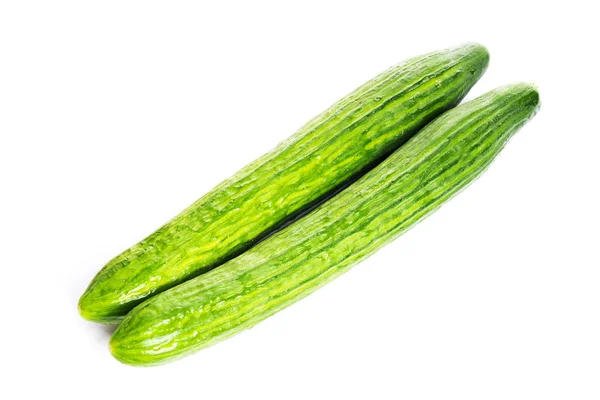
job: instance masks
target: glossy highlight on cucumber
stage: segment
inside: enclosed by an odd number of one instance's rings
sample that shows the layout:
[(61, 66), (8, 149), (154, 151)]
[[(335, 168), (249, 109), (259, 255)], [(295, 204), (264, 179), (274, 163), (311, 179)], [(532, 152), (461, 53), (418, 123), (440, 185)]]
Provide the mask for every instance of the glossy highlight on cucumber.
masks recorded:
[(187, 355), (218, 342), (254, 325), (313, 292), (409, 229), (482, 174), (516, 131), (535, 115), (540, 105), (537, 89), (529, 84), (515, 84), (499, 88), (445, 113), (430, 124), (384, 161), (333, 198), (299, 220), (234, 259), (207, 273), (151, 298), (130, 312), (115, 332), (110, 343), (111, 353), (123, 363), (142, 366), (162, 364)]
[(103, 323), (118, 323), (126, 313), (146, 299), (199, 275), (241, 254), (269, 234), (369, 170), (388, 156), (434, 118), (457, 104), (486, 70), (489, 58), (487, 50), (479, 44), (468, 44), (418, 57), (390, 68), (345, 97), (301, 128), (296, 134), (219, 185), (149, 236), (110, 261), (94, 278), (79, 301), (79, 313), (88, 320)]

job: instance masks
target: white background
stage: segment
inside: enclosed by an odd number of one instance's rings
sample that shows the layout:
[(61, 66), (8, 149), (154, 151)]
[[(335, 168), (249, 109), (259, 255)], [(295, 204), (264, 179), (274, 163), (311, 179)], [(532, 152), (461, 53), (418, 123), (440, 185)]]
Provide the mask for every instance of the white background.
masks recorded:
[[(0, 2), (0, 140), (1, 354), (0, 397), (56, 396), (61, 398), (218, 399), (372, 398), (441, 399), (598, 399), (600, 395), (600, 285), (598, 188), (600, 135), (598, 105), (598, 21), (592, 2), (515, 1), (299, 2), (101, 1), (7, 1)], [(492, 55), (489, 70), (468, 96), (468, 100), (502, 84), (520, 81), (537, 83), (544, 103), (538, 116), (518, 134), (484, 176), (423, 223), (327, 287), (237, 337), (175, 363), (155, 368), (132, 368), (113, 360), (106, 346), (112, 330), (80, 319), (75, 304), (89, 281), (106, 261), (148, 234), (221, 181), (295, 131), (304, 122), (380, 71), (408, 57), (474, 40), (487, 46)]]

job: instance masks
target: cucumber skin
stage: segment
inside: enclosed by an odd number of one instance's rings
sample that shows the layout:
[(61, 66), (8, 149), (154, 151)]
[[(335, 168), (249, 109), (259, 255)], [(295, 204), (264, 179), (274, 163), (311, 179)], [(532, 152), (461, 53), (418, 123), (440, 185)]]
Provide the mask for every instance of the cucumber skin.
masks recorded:
[(499, 88), (444, 114), (425, 128), (386, 160), (335, 197), (306, 216), (243, 254), (212, 271), (152, 298), (129, 313), (115, 332), (110, 343), (112, 354), (123, 363), (141, 366), (156, 365), (172, 361), (222, 340), (250, 327), (319, 288), (406, 231), (479, 176), (493, 160), (513, 134), (535, 114), (539, 107), (539, 95), (534, 86), (517, 84)]
[(79, 313), (86, 319), (102, 323), (117, 323), (131, 309), (145, 299), (209, 270), (238, 255), (300, 213), (342, 187), (384, 159), (436, 116), (456, 105), (485, 71), (490, 56), (482, 45), (468, 44), (456, 48), (432, 53), (412, 59), (389, 69), (356, 90), (310, 122), (272, 151), (249, 165), (218, 186), (148, 237), (110, 261), (94, 278), (79, 301)]

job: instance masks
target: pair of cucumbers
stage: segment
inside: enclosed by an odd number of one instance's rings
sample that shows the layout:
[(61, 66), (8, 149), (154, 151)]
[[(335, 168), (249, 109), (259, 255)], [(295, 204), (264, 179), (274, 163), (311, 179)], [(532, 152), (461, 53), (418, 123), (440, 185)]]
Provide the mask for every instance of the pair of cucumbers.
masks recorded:
[[(98, 273), (78, 302), (82, 317), (99, 323), (120, 323), (110, 342), (111, 353), (123, 363), (146, 366), (165, 363), (199, 350), (250, 327), (316, 290), (409, 229), (480, 175), (485, 170), (515, 132), (531, 118), (539, 108), (538, 90), (527, 84), (515, 84), (499, 88), (465, 104), (455, 107), (486, 70), (490, 55), (482, 45), (470, 44), (417, 57), (388, 69), (333, 105), (267, 154), (240, 170), (141, 242), (114, 258)], [(305, 216), (285, 225), (307, 211)]]

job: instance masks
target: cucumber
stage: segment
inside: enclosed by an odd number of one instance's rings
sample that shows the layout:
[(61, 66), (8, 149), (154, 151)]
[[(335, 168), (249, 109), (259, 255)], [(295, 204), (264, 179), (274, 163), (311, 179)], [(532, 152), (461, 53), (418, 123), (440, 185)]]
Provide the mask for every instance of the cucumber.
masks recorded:
[(538, 111), (539, 97), (536, 88), (526, 84), (516, 84), (497, 89), (446, 113), (430, 124), (382, 163), (336, 196), (307, 215), (239, 256), (214, 270), (149, 299), (129, 313), (115, 332), (110, 342), (111, 353), (121, 362), (134, 365), (153, 365), (168, 362), (208, 346), (252, 326), (324, 285), (401, 234), (437, 208), (481, 174), (493, 160), (513, 134)]
[(205, 272), (242, 253), (260, 240), (323, 199), (340, 189), (384, 159), (432, 119), (457, 104), (487, 68), (489, 56), (485, 48), (475, 43), (421, 56), (391, 68), (359, 88), (305, 125), (293, 136), (219, 185), (151, 235), (110, 261), (95, 277), (79, 301), (80, 314), (86, 319), (103, 323), (116, 323), (133, 307), (149, 297)]

